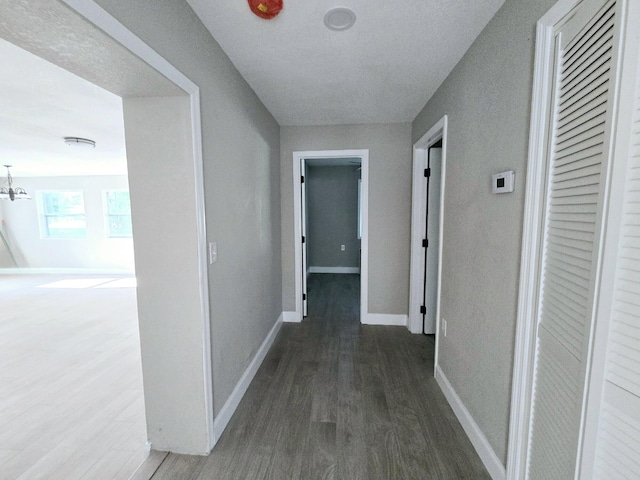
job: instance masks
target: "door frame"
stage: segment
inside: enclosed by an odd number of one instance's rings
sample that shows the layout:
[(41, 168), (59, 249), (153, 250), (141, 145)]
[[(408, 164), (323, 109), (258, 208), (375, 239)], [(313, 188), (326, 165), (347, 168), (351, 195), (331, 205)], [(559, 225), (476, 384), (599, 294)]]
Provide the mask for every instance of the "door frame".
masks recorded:
[[(198, 284), (197, 301), (199, 305), (198, 326), (198, 341), (202, 350), (201, 362), (196, 368), (201, 371), (201, 383), (196, 394), (202, 399), (201, 414), (204, 420), (205, 438), (190, 439), (187, 453), (198, 454), (209, 454), (217, 440), (214, 430), (213, 387), (208, 280), (207, 243), (206, 235), (202, 139), (199, 87), (181, 72), (100, 6), (94, 0), (62, 0), (72, 11), (78, 14), (94, 25), (183, 90), (189, 98), (190, 108), (190, 142), (193, 167), (193, 175), (184, 188), (191, 190), (194, 210), (193, 222), (196, 229), (197, 243), (191, 247), (190, 253), (197, 265)], [(163, 371), (161, 365), (143, 361), (143, 375), (158, 378), (167, 378), (167, 373)], [(141, 329), (140, 334), (141, 338), (158, 336), (158, 332)], [(155, 182), (160, 185), (173, 183), (173, 179), (154, 178)], [(148, 392), (145, 391), (145, 404), (162, 402), (148, 398)], [(144, 277), (144, 270), (135, 272), (138, 277)], [(135, 217), (131, 218), (135, 226)], [(134, 228), (134, 246), (136, 237)]]
[(368, 218), (369, 206), (369, 150), (365, 149), (351, 150), (299, 151), (293, 151), (293, 180), (294, 218), (294, 263), (295, 309), (293, 321), (301, 322), (303, 318), (302, 279), (302, 212), (301, 185), (301, 160), (311, 159), (358, 158), (361, 162), (361, 192), (362, 198), (361, 211), (362, 221), (360, 283), (360, 323), (367, 323), (368, 313), (368, 229), (369, 222)]
[(430, 147), (442, 140), (442, 158), (441, 162), (439, 219), (438, 234), (439, 238), (437, 286), (438, 292), (436, 300), (436, 337), (434, 375), (438, 364), (440, 325), (440, 314), (442, 271), (444, 210), (447, 148), (448, 117), (446, 114), (422, 136), (413, 146), (412, 201), (411, 226), (411, 251), (410, 278), (409, 331), (416, 334), (422, 333), (422, 315), (419, 308), (422, 303), (424, 259), (425, 251), (422, 245), (426, 224), (426, 181), (424, 174), (428, 159), (428, 152)]

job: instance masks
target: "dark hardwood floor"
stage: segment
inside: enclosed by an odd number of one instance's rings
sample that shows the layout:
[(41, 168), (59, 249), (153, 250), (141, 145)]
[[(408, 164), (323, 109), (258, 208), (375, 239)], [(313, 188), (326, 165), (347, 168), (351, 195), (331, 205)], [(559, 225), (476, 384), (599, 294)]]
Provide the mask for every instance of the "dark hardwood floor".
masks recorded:
[(214, 479), (262, 480), (309, 479), (373, 480), (408, 479), (473, 479), (490, 478), (433, 378), (434, 337), (410, 334), (405, 327), (361, 326), (359, 322), (359, 275), (315, 274), (309, 280), (309, 316), (300, 324), (285, 324), (218, 444), (208, 458), (169, 454), (153, 476), (153, 480)]

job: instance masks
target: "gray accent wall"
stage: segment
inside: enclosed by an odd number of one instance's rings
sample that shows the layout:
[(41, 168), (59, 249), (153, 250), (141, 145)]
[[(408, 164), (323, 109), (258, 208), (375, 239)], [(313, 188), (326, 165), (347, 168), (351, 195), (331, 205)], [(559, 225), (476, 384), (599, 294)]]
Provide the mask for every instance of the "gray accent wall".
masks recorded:
[(213, 367), (214, 411), (218, 413), (281, 313), (280, 202), (280, 127), (188, 5), (184, 2), (165, 0), (150, 2), (139, 0), (97, 0), (100, 5), (184, 74), (200, 88), (207, 235), (209, 241), (217, 241), (218, 261), (208, 267)]
[[(412, 126), (412, 141), (416, 143), (444, 114), (448, 115), (447, 162), (443, 241), (441, 317), (447, 320), (447, 338), (440, 337), (440, 367), (501, 460), (506, 462), (513, 357), (526, 174), (536, 21), (554, 4), (555, 0), (507, 0), (449, 76), (415, 119)], [(516, 171), (515, 193), (494, 196), (490, 187), (491, 174), (512, 169)]]
[(370, 176), (369, 195), (369, 271), (368, 279), (369, 293), (368, 313), (404, 314), (408, 312), (410, 244), (411, 180), (412, 160), (411, 123), (393, 124), (347, 125), (327, 126), (282, 126), (281, 131), (281, 174), (282, 260), (282, 293), (283, 311), (295, 311), (293, 183), (293, 151), (363, 149), (369, 149)]
[[(307, 167), (306, 174), (308, 215), (307, 220), (308, 265), (312, 267), (359, 267), (360, 257), (360, 241), (358, 237), (358, 187), (359, 171), (355, 171), (357, 165), (352, 166)], [(341, 245), (345, 245), (345, 250), (341, 251)]]

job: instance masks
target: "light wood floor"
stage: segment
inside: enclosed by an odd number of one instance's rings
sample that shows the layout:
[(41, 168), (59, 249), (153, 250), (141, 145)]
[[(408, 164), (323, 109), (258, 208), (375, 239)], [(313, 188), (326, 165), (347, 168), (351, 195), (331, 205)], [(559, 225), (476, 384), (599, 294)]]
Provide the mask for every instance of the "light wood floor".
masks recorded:
[(285, 324), (214, 451), (207, 458), (169, 454), (154, 475), (152, 480), (231, 480), (340, 479), (344, 480), (443, 479), (481, 479), (490, 478), (433, 378), (434, 341), (432, 337), (411, 334), (403, 327), (361, 326), (358, 322), (359, 276), (353, 275), (312, 275), (309, 284), (309, 317), (300, 324)]
[[(70, 276), (0, 275), (0, 480), (77, 480), (128, 479), (146, 457), (146, 437), (135, 291), (131, 286), (133, 279), (111, 276)], [(91, 280), (92, 288), (76, 288), (80, 279)]]

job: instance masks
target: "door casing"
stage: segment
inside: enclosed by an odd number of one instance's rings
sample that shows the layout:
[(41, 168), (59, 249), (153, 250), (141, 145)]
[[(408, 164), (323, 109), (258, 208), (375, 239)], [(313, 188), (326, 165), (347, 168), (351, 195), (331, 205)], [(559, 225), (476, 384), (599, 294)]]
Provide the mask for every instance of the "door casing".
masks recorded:
[(287, 321), (300, 322), (303, 318), (303, 278), (302, 263), (302, 209), (301, 186), (301, 162), (306, 159), (358, 158), (361, 163), (362, 202), (361, 206), (362, 224), (361, 249), (360, 294), (360, 323), (367, 323), (368, 311), (368, 255), (369, 175), (369, 150), (364, 148), (359, 150), (293, 151), (293, 175), (294, 211), (294, 247), (295, 309), (294, 316)]

